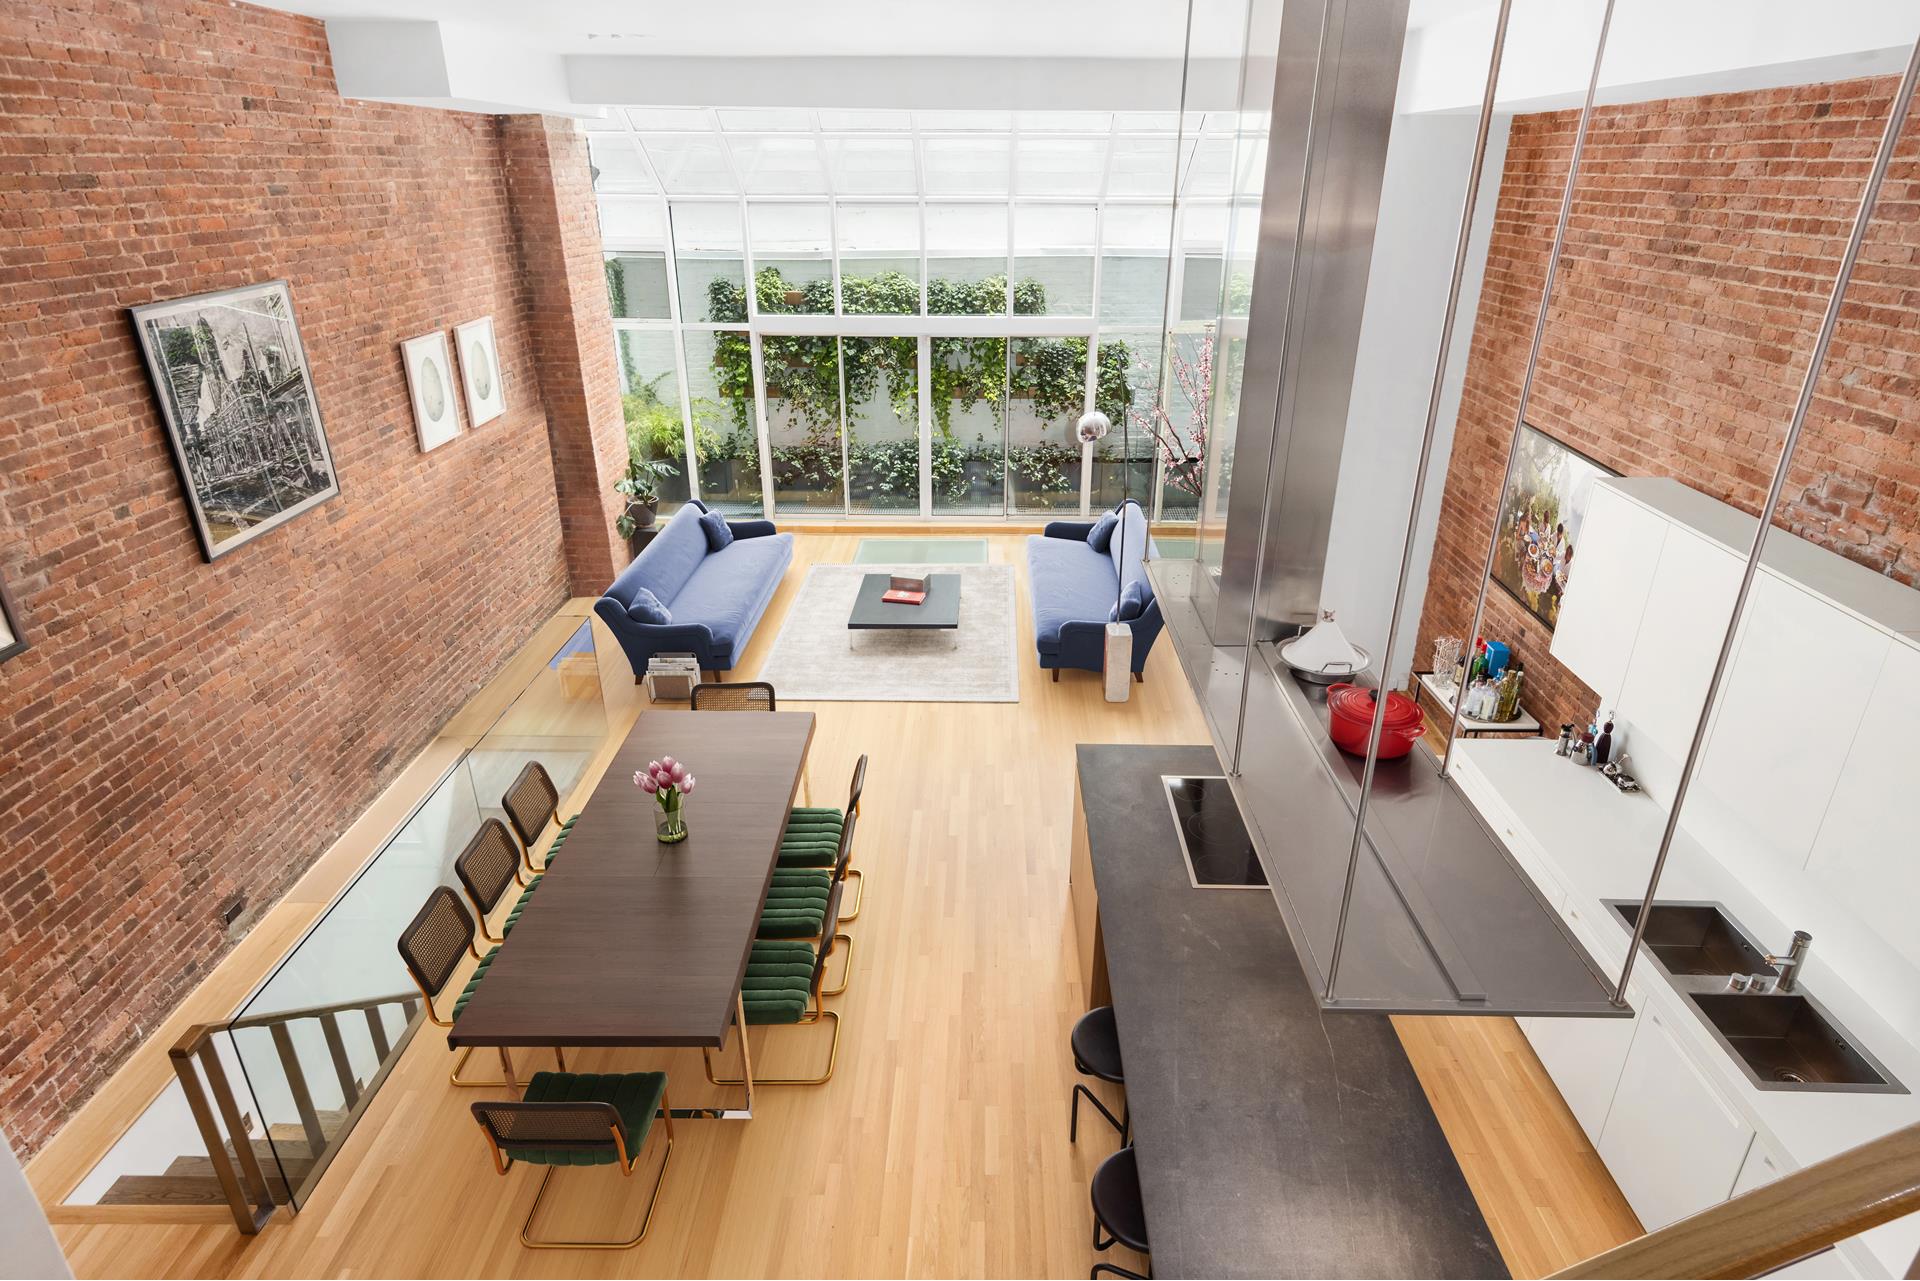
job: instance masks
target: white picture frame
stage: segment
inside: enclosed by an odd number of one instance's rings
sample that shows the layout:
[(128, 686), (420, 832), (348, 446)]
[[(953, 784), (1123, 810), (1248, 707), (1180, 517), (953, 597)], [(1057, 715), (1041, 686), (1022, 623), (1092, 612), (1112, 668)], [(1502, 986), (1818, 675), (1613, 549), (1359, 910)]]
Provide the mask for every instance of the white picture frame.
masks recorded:
[(456, 326), (454, 333), (460, 372), (470, 425), (477, 428), (504, 413), (504, 394), (492, 319), (489, 315)]
[(449, 346), (444, 331), (436, 331), (401, 343), (411, 402), (421, 452), (428, 452), (456, 439), (460, 429)]

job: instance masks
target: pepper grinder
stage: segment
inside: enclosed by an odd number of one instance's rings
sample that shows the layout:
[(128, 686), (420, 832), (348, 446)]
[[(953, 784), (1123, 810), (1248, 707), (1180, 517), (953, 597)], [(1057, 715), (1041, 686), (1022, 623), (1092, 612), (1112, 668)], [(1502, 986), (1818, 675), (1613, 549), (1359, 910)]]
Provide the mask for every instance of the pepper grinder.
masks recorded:
[(1562, 723), (1555, 751), (1556, 755), (1564, 758), (1570, 757), (1572, 744), (1573, 726), (1569, 723)]

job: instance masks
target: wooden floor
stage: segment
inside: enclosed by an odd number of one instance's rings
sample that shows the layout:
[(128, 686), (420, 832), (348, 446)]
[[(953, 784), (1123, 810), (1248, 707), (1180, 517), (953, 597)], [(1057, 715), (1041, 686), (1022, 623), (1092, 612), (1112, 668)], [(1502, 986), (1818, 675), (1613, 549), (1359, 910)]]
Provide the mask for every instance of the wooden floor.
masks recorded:
[[(815, 803), (833, 803), (858, 753), (872, 754), (855, 861), (870, 873), (849, 992), (832, 1003), (845, 1020), (838, 1069), (825, 1088), (761, 1090), (752, 1123), (683, 1122), (650, 1237), (629, 1253), (526, 1252), (516, 1238), (539, 1176), (523, 1168), (496, 1176), (467, 1107), (479, 1092), (449, 1089), (444, 1034), (430, 1027), (417, 1036), (305, 1209), (249, 1242), (207, 1209), (57, 1208), (50, 1211), (78, 1276), (215, 1276), (1083, 1276), (1092, 1264), (1087, 1179), (1115, 1142), (1096, 1122), (1071, 1146), (1065, 1122), (1073, 1074), (1065, 1033), (1084, 1001), (1074, 966), (1066, 890), (1075, 742), (1206, 742), (1206, 731), (1168, 644), (1159, 645), (1129, 704), (1105, 704), (1096, 675), (1070, 672), (1053, 684), (1032, 662), (1022, 582), (1020, 704), (822, 704), (810, 768)], [(1638, 1234), (1637, 1225), (1511, 1020), (1414, 1018), (1395, 1023), (1515, 1276), (1538, 1275)], [(181, 1022), (225, 1014), (358, 861), (346, 841), (289, 897), (28, 1170), (44, 1200), (58, 1201), (165, 1079), (164, 1042)], [(610, 1234), (637, 1230), (648, 1181), (600, 1169), (565, 1170), (555, 1179), (565, 1203), (543, 1231)], [(583, 1070), (666, 1068), (676, 1107), (721, 1100), (692, 1054), (592, 1051), (569, 1056)], [(852, 561), (852, 534), (803, 533), (791, 572), (736, 677), (750, 678), (769, 650), (808, 564)], [(756, 1031), (756, 1073), (807, 1070), (824, 1047), (804, 1029)], [(589, 769), (590, 784), (642, 701), (613, 691), (608, 746)], [(990, 554), (1024, 572), (1021, 535), (995, 533)], [(575, 627), (586, 603), (574, 602), (528, 652)]]

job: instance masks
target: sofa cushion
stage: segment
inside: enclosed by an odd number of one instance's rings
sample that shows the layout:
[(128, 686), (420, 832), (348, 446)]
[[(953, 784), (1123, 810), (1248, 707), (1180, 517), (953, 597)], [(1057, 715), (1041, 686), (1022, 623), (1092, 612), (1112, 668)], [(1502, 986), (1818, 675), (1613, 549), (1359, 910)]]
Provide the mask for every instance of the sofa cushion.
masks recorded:
[(652, 591), (642, 585), (633, 588), (633, 598), (628, 607), (629, 617), (641, 624), (662, 625), (672, 622), (672, 613)]
[(642, 553), (615, 580), (605, 594), (625, 608), (630, 608), (636, 587), (646, 587), (660, 601), (672, 608), (679, 593), (708, 554), (706, 539), (699, 525), (702, 509), (690, 502), (674, 514)]
[[(749, 631), (768, 593), (768, 581), (783, 574), (789, 553), (790, 535), (736, 540), (724, 550), (705, 557), (672, 602), (673, 613), (680, 622), (705, 624), (712, 633), (715, 646), (722, 651), (730, 650), (736, 639)], [(695, 537), (702, 537), (695, 526)]]
[(1111, 559), (1078, 540), (1030, 536), (1028, 540), (1028, 568), (1037, 648), (1042, 655), (1058, 653), (1061, 627), (1068, 622), (1105, 622), (1117, 588)]
[(1101, 515), (1087, 535), (1086, 544), (1095, 551), (1104, 554), (1109, 552), (1113, 534), (1118, 525), (1119, 517), (1113, 512), (1109, 511)]
[(1109, 551), (1115, 581), (1122, 584), (1138, 580), (1147, 588), (1147, 600), (1152, 600), (1151, 587), (1146, 578), (1145, 561), (1150, 544), (1146, 517), (1137, 502), (1127, 501), (1118, 510), (1119, 520)]
[(1137, 579), (1127, 583), (1121, 590), (1119, 598), (1107, 613), (1108, 621), (1130, 622), (1140, 617), (1146, 606), (1148, 595), (1144, 581)]
[(700, 517), (699, 523), (706, 540), (709, 553), (725, 550), (734, 540), (734, 535), (724, 516), (717, 512), (710, 511)]

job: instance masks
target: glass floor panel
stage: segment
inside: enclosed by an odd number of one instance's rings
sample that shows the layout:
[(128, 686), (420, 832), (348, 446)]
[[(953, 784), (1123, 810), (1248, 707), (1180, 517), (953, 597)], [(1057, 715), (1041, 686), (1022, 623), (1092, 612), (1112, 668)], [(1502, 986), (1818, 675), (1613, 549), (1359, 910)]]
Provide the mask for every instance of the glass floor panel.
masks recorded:
[(986, 538), (961, 538), (943, 537), (921, 538), (889, 537), (867, 537), (859, 540), (854, 560), (858, 564), (988, 564), (988, 545)]

